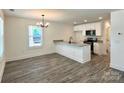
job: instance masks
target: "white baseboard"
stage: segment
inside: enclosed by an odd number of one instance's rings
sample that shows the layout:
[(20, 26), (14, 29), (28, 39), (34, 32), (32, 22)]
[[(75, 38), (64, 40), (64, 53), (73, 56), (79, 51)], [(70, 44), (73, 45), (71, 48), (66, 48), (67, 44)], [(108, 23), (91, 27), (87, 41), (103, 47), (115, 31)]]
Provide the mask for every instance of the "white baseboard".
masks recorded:
[(117, 70), (124, 71), (124, 65), (123, 67), (115, 64), (113, 64), (111, 62), (110, 67), (112, 68), (119, 69)]
[(50, 51), (52, 52), (43, 53), (35, 54), (31, 54), (19, 56), (9, 58), (8, 57), (6, 62), (11, 62), (12, 61), (24, 59), (34, 57), (43, 55), (55, 53), (54, 51)]
[(3, 74), (4, 72), (5, 62), (4, 59), (1, 63), (0, 61), (0, 68), (1, 66), (0, 71), (0, 83), (2, 80)]

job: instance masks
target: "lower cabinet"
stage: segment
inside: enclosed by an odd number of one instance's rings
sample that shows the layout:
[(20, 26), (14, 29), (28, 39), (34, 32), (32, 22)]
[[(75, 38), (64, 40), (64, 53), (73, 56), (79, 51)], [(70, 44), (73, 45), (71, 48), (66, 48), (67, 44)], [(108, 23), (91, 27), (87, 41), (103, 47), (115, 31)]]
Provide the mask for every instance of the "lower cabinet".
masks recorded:
[(103, 43), (94, 43), (94, 53), (100, 55), (104, 54), (103, 53), (103, 51), (102, 46), (103, 48)]
[(67, 57), (76, 61), (83, 63), (91, 60), (91, 54), (89, 53), (91, 53), (90, 49), (90, 45), (84, 46), (82, 47), (76, 46), (65, 44), (56, 44), (56, 51), (57, 53)]

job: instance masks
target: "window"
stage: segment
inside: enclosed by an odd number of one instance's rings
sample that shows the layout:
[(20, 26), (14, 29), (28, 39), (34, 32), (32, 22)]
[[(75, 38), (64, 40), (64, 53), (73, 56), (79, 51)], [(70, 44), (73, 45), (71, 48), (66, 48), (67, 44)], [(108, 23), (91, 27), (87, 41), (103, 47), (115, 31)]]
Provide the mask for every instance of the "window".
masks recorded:
[(29, 26), (29, 47), (38, 47), (42, 45), (43, 41), (43, 32), (41, 27), (35, 26)]
[(1, 17), (0, 18), (0, 58), (4, 57), (3, 56), (4, 47), (3, 46), (3, 37), (4, 39), (3, 35), (4, 37), (3, 32), (3, 21)]

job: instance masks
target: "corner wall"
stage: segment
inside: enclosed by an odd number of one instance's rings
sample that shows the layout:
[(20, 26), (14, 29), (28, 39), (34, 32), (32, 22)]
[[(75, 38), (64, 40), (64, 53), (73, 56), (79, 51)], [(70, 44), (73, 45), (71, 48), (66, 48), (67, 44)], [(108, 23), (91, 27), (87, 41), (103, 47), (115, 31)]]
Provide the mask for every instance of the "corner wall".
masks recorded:
[(7, 61), (11, 61), (21, 59), (37, 56), (47, 54), (53, 53), (55, 52), (55, 48), (54, 45), (53, 40), (57, 40), (62, 39), (66, 41), (68, 41), (69, 37), (72, 36), (72, 29), (73, 29), (72, 25), (68, 24), (52, 22), (50, 22), (50, 24), (46, 31), (43, 32), (43, 46), (38, 48), (29, 48), (28, 45), (28, 26), (31, 25), (37, 25), (35, 24), (39, 21), (36, 20), (24, 18), (8, 16), (6, 16), (5, 19), (5, 39), (6, 51)]
[(111, 30), (112, 28), (111, 35), (111, 62), (110, 66), (113, 68), (124, 71), (124, 10), (119, 10), (121, 11), (112, 12), (111, 15), (111, 28), (112, 26)]
[[(0, 82), (1, 82), (4, 70), (5, 64), (5, 57), (4, 55), (0, 61)], [(0, 17), (2, 17), (4, 23), (4, 15), (1, 9), (0, 10)]]
[(110, 45), (108, 48), (108, 42), (110, 43), (110, 41), (111, 40), (107, 41), (107, 38), (111, 38), (109, 37), (111, 36), (107, 37), (107, 32), (108, 34), (107, 30), (108, 32), (108, 28), (110, 28), (110, 19), (107, 19), (103, 21), (103, 32), (102, 30), (103, 34), (102, 32), (103, 36), (102, 38), (103, 40), (103, 46), (102, 47), (104, 56), (105, 55), (107, 55), (107, 51), (109, 47), (110, 49)]

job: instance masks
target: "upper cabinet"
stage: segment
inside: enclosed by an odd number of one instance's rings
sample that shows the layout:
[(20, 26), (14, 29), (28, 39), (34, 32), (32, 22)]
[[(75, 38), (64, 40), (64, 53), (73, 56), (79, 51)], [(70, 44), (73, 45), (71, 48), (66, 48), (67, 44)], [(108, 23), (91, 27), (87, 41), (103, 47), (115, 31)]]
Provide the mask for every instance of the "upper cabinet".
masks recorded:
[(90, 30), (95, 30), (96, 28), (95, 27), (95, 23), (91, 23), (89, 24), (90, 26)]
[(74, 31), (83, 31), (82, 34), (83, 32), (83, 36), (85, 36), (86, 30), (96, 30), (96, 36), (101, 36), (102, 34), (102, 22), (96, 22), (94, 23), (90, 23), (86, 24), (76, 25), (74, 27)]
[(88, 25), (87, 24), (83, 24), (84, 31), (83, 29), (82, 33), (84, 37), (86, 34), (87, 33), (85, 33), (88, 27)]
[(73, 31), (83, 31), (83, 25), (75, 25), (73, 29), (75, 30)]
[(102, 23), (100, 22), (98, 22), (96, 23), (95, 24), (96, 36), (101, 36), (102, 34)]
[(85, 24), (86, 29), (84, 30), (90, 30), (90, 24)]

